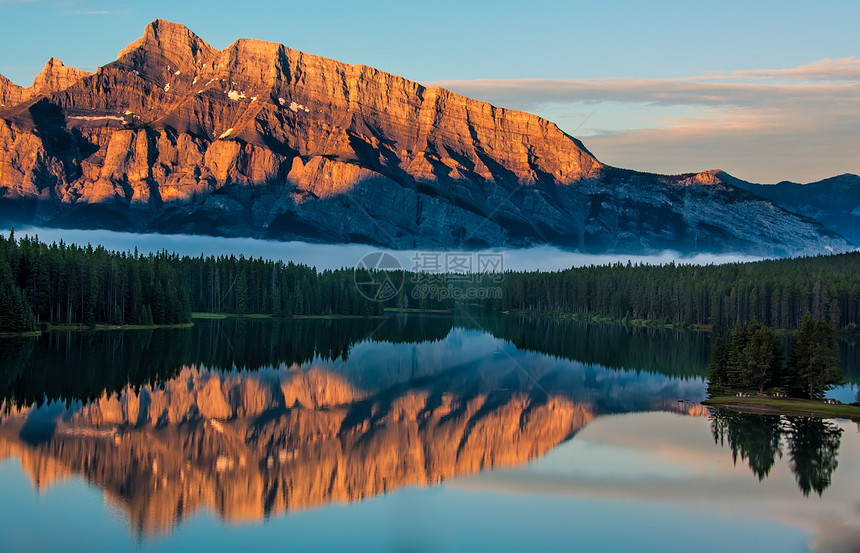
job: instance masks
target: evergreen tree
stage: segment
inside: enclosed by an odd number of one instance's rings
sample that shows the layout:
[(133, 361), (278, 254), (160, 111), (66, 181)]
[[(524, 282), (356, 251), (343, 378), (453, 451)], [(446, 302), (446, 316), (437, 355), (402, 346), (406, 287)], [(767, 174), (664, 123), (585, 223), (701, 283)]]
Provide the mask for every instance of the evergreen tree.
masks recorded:
[(14, 283), (10, 266), (6, 261), (0, 259), (0, 332), (26, 332), (35, 329), (34, 319), (31, 309), (22, 291)]
[(780, 342), (771, 330), (761, 323), (750, 324), (746, 332), (747, 338), (746, 345), (742, 351), (744, 360), (741, 370), (741, 380), (744, 386), (750, 388), (757, 388), (760, 394), (764, 394), (764, 390), (771, 387), (782, 366), (782, 350)]
[(790, 388), (793, 395), (815, 399), (822, 399), (825, 392), (842, 381), (842, 377), (839, 359), (839, 351), (832, 328), (824, 319), (814, 319), (810, 313), (803, 316), (800, 329), (795, 333), (795, 342), (792, 350), (790, 366)]
[(708, 369), (709, 377), (709, 386), (714, 385), (722, 387), (728, 386), (729, 382), (728, 375), (729, 345), (724, 337), (718, 336), (714, 341), (711, 353), (711, 361)]
[(241, 269), (238, 274), (235, 288), (236, 290), (235, 294), (236, 302), (236, 313), (241, 314), (247, 314), (249, 301), (248, 282), (247, 273), (245, 269)]
[(744, 387), (744, 375), (747, 371), (746, 366), (745, 348), (747, 347), (749, 336), (749, 325), (741, 324), (738, 320), (731, 332), (730, 337), (728, 350), (727, 369), (726, 369), (729, 387)]

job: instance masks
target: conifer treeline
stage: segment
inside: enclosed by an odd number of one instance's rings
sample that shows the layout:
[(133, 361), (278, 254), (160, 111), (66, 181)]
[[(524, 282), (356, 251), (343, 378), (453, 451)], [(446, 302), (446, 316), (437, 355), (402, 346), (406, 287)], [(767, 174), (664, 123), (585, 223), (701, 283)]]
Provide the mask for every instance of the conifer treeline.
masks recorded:
[(737, 322), (758, 321), (775, 328), (798, 328), (805, 313), (810, 312), (814, 318), (822, 317), (835, 328), (860, 326), (860, 252), (835, 255), (706, 266), (667, 264), (663, 266), (622, 264), (571, 269), (552, 273), (506, 273), (500, 299), (494, 302), (496, 309), (530, 310), (602, 315), (616, 319), (641, 319), (680, 324), (710, 325), (729, 329)]
[(735, 325), (728, 338), (718, 337), (714, 341), (709, 369), (709, 387), (714, 390), (746, 388), (757, 390), (761, 396), (766, 390), (779, 389), (795, 397), (804, 397), (812, 399), (823, 399), (825, 392), (842, 382), (842, 373), (839, 360), (840, 352), (831, 326), (824, 319), (816, 319), (807, 313), (802, 320), (800, 329), (795, 333), (788, 364), (784, 363), (784, 346), (773, 331), (761, 323), (755, 322)]
[[(165, 252), (147, 256), (131, 253), (109, 251), (102, 247), (68, 245), (62, 241), (47, 246), (36, 238), (24, 237), (17, 241), (11, 232), (8, 238), (0, 237), (0, 296), (13, 300), (0, 303), (0, 331), (18, 332), (32, 330), (37, 322), (90, 325), (99, 323), (148, 325), (184, 323), (190, 321), (190, 306), (178, 268), (179, 256)], [(18, 297), (26, 301), (18, 303)]]
[(0, 332), (19, 332), (31, 330), (40, 322), (91, 325), (95, 324), (170, 325), (190, 322), (192, 310), (232, 313), (263, 313), (278, 316), (309, 315), (374, 315), (383, 313), (384, 305), (363, 297), (355, 285), (352, 270), (319, 271), (306, 266), (267, 260), (230, 256), (193, 258), (163, 251), (157, 254), (141, 255), (137, 252), (117, 252), (98, 247), (69, 245), (62, 241), (49, 245), (40, 242), (37, 237), (16, 239), (11, 232), (8, 238), (0, 237)]
[[(728, 329), (737, 322), (758, 321), (770, 327), (798, 328), (805, 312), (838, 328), (856, 328), (860, 322), (860, 252), (836, 255), (707, 266), (667, 264), (662, 266), (623, 264), (585, 267), (553, 272), (507, 272), (502, 275), (477, 275), (471, 279), (437, 277), (428, 289), (426, 276), (405, 272), (390, 273), (391, 281), (404, 284), (400, 294), (383, 302), (371, 301), (356, 287), (353, 269), (317, 271), (307, 266), (239, 256), (182, 257), (168, 252), (147, 255), (63, 244), (44, 245), (35, 238), (14, 239), (0, 237), (0, 331), (26, 331), (39, 322), (83, 324), (175, 324), (189, 321), (191, 311), (270, 314), (276, 316), (324, 315), (380, 315), (385, 307), (415, 307), (429, 309), (451, 309), (465, 305), (492, 313), (506, 310), (604, 316), (623, 321), (637, 319), (668, 323), (707, 325)], [(493, 288), (497, 293), (481, 293)]]
[(277, 316), (314, 315), (345, 315), (368, 316), (382, 314), (385, 306), (362, 295), (356, 286), (354, 272), (346, 269), (317, 271), (305, 265), (240, 256), (201, 257), (177, 259), (174, 266), (183, 276), (182, 282), (189, 295), (192, 311), (245, 314), (254, 313)]

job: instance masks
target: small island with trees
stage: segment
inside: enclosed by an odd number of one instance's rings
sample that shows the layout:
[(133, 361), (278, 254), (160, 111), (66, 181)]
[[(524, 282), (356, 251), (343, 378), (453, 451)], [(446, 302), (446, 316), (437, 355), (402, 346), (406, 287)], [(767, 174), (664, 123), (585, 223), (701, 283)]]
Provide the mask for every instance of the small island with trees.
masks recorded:
[(713, 397), (703, 404), (757, 412), (812, 415), (830, 417), (845, 417), (860, 421), (860, 406), (842, 404), (824, 399), (827, 391), (843, 382), (839, 360), (839, 350), (832, 327), (826, 320), (807, 314), (803, 316), (799, 329), (795, 333), (790, 353), (786, 354), (783, 340), (770, 328), (760, 322), (736, 323), (728, 337), (717, 337), (714, 341), (709, 369), (709, 392)]

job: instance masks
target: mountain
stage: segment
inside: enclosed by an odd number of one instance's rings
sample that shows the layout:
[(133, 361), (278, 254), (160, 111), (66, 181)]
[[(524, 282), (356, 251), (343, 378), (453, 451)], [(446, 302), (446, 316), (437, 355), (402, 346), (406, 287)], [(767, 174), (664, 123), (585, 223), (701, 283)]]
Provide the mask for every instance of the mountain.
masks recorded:
[(785, 181), (772, 185), (754, 184), (723, 174), (721, 178), (734, 186), (745, 189), (786, 209), (817, 220), (829, 229), (842, 235), (855, 244), (860, 244), (860, 176), (852, 174), (845, 174), (811, 183), (803, 184)]
[(722, 180), (718, 171), (676, 176), (650, 174), (604, 166), (579, 142), (552, 123), (531, 114), (503, 109), (363, 66), (346, 64), (296, 51), (278, 44), (242, 39), (219, 52), (181, 25), (157, 19), (113, 61), (93, 74), (61, 74), (62, 63), (52, 61), (29, 90), (0, 81), (0, 186), (6, 188), (0, 214), (7, 222), (67, 227), (361, 243), (404, 249), (474, 248), (549, 244), (591, 252), (650, 252), (667, 249), (702, 252), (734, 252), (767, 256), (811, 254), (854, 249), (848, 241), (809, 218), (791, 212)]

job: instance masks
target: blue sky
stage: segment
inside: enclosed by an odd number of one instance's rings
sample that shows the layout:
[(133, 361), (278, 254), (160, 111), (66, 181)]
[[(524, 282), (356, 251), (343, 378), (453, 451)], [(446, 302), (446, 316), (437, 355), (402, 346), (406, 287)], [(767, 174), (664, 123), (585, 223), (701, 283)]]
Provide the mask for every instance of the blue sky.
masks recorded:
[(384, 1), (318, 2), (209, 1), (205, 2), (98, 0), (0, 0), (0, 72), (18, 84), (28, 85), (51, 55), (69, 65), (90, 70), (113, 60), (118, 51), (141, 35), (146, 23), (158, 17), (183, 23), (215, 47), (223, 48), (239, 37), (260, 38), (347, 62), (369, 65), (422, 82), (440, 84), (479, 99), (548, 117), (566, 131), (581, 138), (601, 160), (614, 165), (668, 173), (721, 168), (740, 177), (761, 182), (808, 181), (845, 172), (860, 173), (860, 63), (859, 2), (830, 2), (817, 6), (765, 1), (706, 3), (672, 2), (440, 1), (421, 3)]

